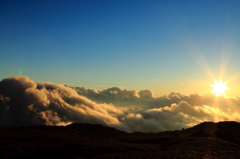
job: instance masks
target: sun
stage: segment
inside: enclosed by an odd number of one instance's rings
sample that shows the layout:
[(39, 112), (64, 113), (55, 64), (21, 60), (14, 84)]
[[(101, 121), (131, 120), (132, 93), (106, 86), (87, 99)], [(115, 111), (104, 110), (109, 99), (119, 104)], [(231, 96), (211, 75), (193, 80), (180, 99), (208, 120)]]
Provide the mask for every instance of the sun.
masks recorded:
[(225, 95), (225, 90), (228, 90), (228, 86), (227, 88), (226, 83), (223, 83), (222, 80), (219, 80), (219, 82), (215, 81), (213, 82), (216, 84), (210, 85), (214, 88), (213, 89), (211, 92), (215, 94), (216, 96)]

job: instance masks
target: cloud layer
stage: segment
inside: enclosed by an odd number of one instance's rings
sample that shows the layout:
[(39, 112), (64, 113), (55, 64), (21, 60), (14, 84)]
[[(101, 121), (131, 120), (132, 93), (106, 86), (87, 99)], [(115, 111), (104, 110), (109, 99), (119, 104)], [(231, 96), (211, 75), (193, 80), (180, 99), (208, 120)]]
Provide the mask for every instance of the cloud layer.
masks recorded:
[(44, 124), (49, 125), (66, 125), (73, 122), (99, 124), (110, 126), (124, 131), (131, 132), (137, 131), (146, 132), (156, 132), (168, 130), (173, 130), (185, 128), (198, 124), (204, 121), (215, 121), (213, 122), (228, 120), (240, 121), (239, 115), (240, 109), (240, 102), (239, 98), (230, 98), (216, 97), (211, 94), (203, 95), (193, 94), (188, 96), (178, 93), (173, 92), (166, 96), (154, 97), (150, 90), (143, 90), (139, 91), (122, 89), (118, 87), (114, 87), (100, 91), (83, 87), (72, 87), (63, 85), (48, 83), (38, 83), (31, 80), (27, 77), (18, 75), (4, 79), (0, 83), (0, 126), (13, 126), (36, 125)]

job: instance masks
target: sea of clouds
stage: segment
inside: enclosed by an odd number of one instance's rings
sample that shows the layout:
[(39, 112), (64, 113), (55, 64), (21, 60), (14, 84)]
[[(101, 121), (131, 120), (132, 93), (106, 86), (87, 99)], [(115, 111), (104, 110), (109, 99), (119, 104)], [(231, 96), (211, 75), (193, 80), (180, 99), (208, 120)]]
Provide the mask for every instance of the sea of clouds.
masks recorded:
[(0, 82), (0, 126), (16, 126), (39, 125), (67, 125), (74, 122), (81, 123), (85, 123), (100, 124), (113, 127), (123, 131), (130, 132), (138, 131), (145, 132), (156, 132), (170, 130), (180, 130), (184, 128), (190, 127), (205, 121), (211, 121), (215, 122), (222, 121), (236, 121), (240, 122), (240, 98), (226, 98), (219, 96), (217, 97), (212, 94), (198, 95), (200, 94), (192, 94), (188, 96), (178, 93), (173, 92), (168, 95), (162, 96), (154, 96), (150, 90), (142, 90), (138, 91), (122, 89), (118, 87), (114, 87), (102, 90), (89, 89), (84, 87), (78, 87), (42, 82), (35, 82), (27, 77), (18, 75), (1, 80)]

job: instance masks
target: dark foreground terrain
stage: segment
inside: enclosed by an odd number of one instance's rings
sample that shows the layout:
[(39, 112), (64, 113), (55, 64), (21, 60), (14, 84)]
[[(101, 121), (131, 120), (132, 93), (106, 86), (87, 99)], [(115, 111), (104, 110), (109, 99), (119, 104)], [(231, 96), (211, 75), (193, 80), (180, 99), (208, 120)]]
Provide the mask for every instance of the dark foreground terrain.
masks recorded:
[(132, 159), (143, 158), (149, 159), (154, 158), (212, 158), (240, 158), (240, 123), (234, 122), (221, 122), (219, 123), (205, 122), (188, 129), (180, 131), (171, 131), (156, 133), (134, 133), (130, 134), (111, 128), (99, 125), (83, 124), (77, 124), (75, 123), (65, 127), (53, 126), (34, 126), (5, 128), (0, 128), (0, 158), (45, 158), (105, 158), (109, 159), (114, 158), (119, 159), (124, 158), (124, 159), (128, 158)]

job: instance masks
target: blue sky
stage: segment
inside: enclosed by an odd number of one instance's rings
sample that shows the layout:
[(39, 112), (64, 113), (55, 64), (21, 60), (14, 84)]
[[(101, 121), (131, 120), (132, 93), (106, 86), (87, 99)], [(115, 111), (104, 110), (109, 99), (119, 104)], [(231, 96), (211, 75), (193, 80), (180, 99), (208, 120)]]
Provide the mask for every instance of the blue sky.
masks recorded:
[(66, 1), (62, 0), (36, 0), (32, 1), (28, 0), (17, 1), (11, 0), (1, 0), (0, 5), (0, 79), (20, 74), (27, 76), (36, 81), (46, 81), (56, 83), (65, 83), (99, 89), (107, 88), (113, 86), (121, 86), (122, 88), (138, 90), (149, 89), (158, 94), (167, 94), (173, 91), (187, 94), (197, 92), (201, 94), (211, 91), (210, 85), (222, 77), (224, 81), (228, 81), (229, 95), (237, 96), (240, 84), (239, 71), (240, 65), (239, 61), (240, 57), (240, 39), (239, 35), (240, 27), (240, 1), (222, 0), (169, 1), (149, 0), (71, 0)]

